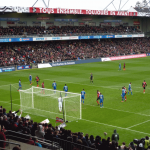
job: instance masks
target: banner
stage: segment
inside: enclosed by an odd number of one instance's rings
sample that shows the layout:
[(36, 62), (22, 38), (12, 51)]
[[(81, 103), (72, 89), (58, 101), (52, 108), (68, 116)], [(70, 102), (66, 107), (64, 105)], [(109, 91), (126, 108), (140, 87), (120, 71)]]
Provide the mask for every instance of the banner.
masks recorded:
[(56, 117), (56, 123), (63, 123), (64, 121), (62, 118)]
[(0, 18), (0, 21), (20, 21), (20, 18)]
[(97, 35), (95, 36), (79, 36), (79, 39), (97, 39), (110, 38), (115, 38), (115, 35)]
[(53, 67), (59, 66), (70, 65), (79, 64), (88, 63), (97, 62), (101, 62), (101, 58), (97, 58), (95, 59), (85, 59), (87, 60), (81, 59), (83, 60), (79, 59), (81, 60), (71, 61), (57, 62), (51, 63), (49, 64)]
[(120, 56), (112, 57), (108, 57), (112, 60), (116, 60), (129, 59), (135, 58), (146, 57), (146, 54), (134, 54), (136, 55), (130, 55)]
[(82, 9), (73, 9), (57, 8), (50, 8), (34, 7), (29, 7), (29, 12), (32, 13), (41, 13), (56, 14), (74, 14), (89, 15), (104, 15), (119, 16), (138, 16), (138, 12), (134, 12), (122, 11), (114, 11), (102, 10), (98, 10)]
[(0, 67), (0, 73), (3, 72), (8, 72), (15, 71), (15, 67)]
[(9, 38), (1, 39), (0, 37), (0, 43), (3, 42), (22, 42), (29, 41), (33, 41), (33, 38)]
[(27, 69), (31, 69), (30, 65), (24, 65), (22, 66), (17, 66), (17, 70), (22, 70)]
[(147, 56), (150, 56), (150, 53), (147, 53)]
[(37, 20), (50, 20), (50, 18), (48, 17), (38, 17)]
[(38, 64), (38, 68), (44, 68), (53, 67), (48, 63), (44, 63), (42, 64)]
[(122, 22), (122, 20), (104, 20), (105, 23), (112, 22), (116, 22), (114, 23), (118, 22)]
[(115, 35), (115, 38), (124, 38), (127, 37), (125, 38), (129, 37), (127, 38), (138, 37), (144, 37), (146, 35), (142, 34), (135, 34), (131, 35)]
[(135, 21), (134, 20), (133, 25), (140, 25), (140, 22), (139, 21)]
[(56, 22), (78, 22), (78, 19), (55, 19)]
[(41, 26), (41, 22), (39, 21), (33, 21), (32, 24), (34, 26)]
[(102, 63), (103, 62), (106, 61), (110, 61), (112, 60), (108, 57), (104, 58), (101, 58)]

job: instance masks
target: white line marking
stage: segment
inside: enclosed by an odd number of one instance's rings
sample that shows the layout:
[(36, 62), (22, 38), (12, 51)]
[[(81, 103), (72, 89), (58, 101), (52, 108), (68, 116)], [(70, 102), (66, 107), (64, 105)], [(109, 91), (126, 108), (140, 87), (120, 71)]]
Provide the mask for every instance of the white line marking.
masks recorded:
[[(135, 114), (145, 116), (150, 116), (150, 115), (138, 113), (127, 111), (116, 109), (105, 107), (103, 109), (107, 108), (105, 109), (107, 109), (119, 111), (124, 112)], [(87, 105), (95, 107), (100, 107), (98, 106), (87, 104), (83, 104), (86, 105)]]
[(124, 130), (128, 130), (134, 132), (141, 133), (147, 135), (149, 135), (150, 133), (147, 133), (135, 130), (132, 130), (128, 128), (124, 128), (116, 126), (103, 123), (92, 121), (84, 119), (80, 119), (88, 122), (96, 123), (94, 124), (99, 124), (112, 127), (117, 128)]
[[(112, 127), (117, 128), (124, 130), (128, 130), (134, 132), (140, 133), (144, 134), (149, 135), (150, 133), (147, 133), (135, 130), (132, 130), (128, 128), (124, 128), (116, 126), (103, 123), (92, 121), (84, 119), (80, 119), (88, 122), (96, 123), (94, 124), (99, 124)], [(1, 102), (9, 104), (10, 104), (12, 103), (2, 101)], [(14, 105), (21, 106), (17, 104), (16, 104), (12, 104)], [(40, 115), (39, 114), (39, 116), (40, 116)], [(149, 119), (149, 121), (150, 121), (150, 120)]]
[(128, 127), (128, 129), (142, 124), (150, 121), (150, 120), (148, 120), (141, 123), (137, 124), (136, 124), (132, 126)]
[[(76, 84), (90, 86), (97, 87), (101, 88), (99, 87), (111, 89), (119, 89), (117, 90), (121, 89), (121, 86), (99, 86), (86, 84), (83, 84), (75, 82), (61, 81), (56, 80), (56, 82), (59, 81), (57, 82), (69, 83)], [(135, 91), (135, 90), (132, 92), (141, 92), (142, 91), (142, 87), (141, 86), (141, 91)], [(45, 80), (53, 81), (55, 80), (46, 79)], [(148, 92), (147, 94), (149, 94)], [(117, 87), (118, 87), (119, 88), (117, 88)]]

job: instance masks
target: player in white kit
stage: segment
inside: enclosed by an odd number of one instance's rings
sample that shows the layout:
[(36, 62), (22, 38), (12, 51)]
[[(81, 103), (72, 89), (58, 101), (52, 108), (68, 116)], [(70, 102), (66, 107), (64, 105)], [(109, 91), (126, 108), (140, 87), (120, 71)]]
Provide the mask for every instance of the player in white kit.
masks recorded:
[(58, 99), (58, 105), (60, 113), (62, 110), (62, 106), (63, 98), (62, 100), (61, 95)]

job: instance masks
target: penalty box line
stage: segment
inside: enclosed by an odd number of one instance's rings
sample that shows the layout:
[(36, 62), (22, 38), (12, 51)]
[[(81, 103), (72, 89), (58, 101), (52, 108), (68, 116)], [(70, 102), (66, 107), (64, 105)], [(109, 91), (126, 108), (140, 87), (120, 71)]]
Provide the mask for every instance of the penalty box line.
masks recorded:
[[(121, 86), (99, 86), (86, 84), (83, 84), (75, 82), (61, 81), (56, 80), (56, 81), (66, 83), (66, 84), (69, 83), (81, 85), (90, 86), (94, 87), (98, 87), (101, 88), (99, 87), (111, 89), (118, 89), (118, 91), (120, 87), (121, 90)], [(55, 80), (46, 79), (45, 80), (53, 81)], [(135, 91), (134, 89), (134, 92), (141, 92), (139, 91)], [(147, 94), (149, 94), (148, 92)], [(139, 88), (139, 87), (138, 86), (138, 88)], [(142, 90), (142, 87), (141, 88)], [(117, 87), (118, 87), (118, 88), (117, 88)]]
[(150, 120), (148, 120), (143, 122), (142, 122), (129, 127), (127, 128), (129, 129), (136, 126), (143, 124), (150, 121)]
[(141, 132), (142, 131), (133, 130), (129, 128), (125, 128), (117, 126), (107, 124), (94, 121), (83, 119), (81, 119), (81, 120), (93, 123), (102, 125), (107, 126), (114, 127), (112, 128), (117, 128), (122, 130), (126, 130), (139, 133), (144, 134), (144, 136), (147, 135), (149, 135), (149, 133)]
[[(142, 131), (133, 130), (129, 128), (125, 128), (117, 126), (107, 124), (93, 121), (84, 119), (81, 119), (81, 120), (93, 123), (98, 124), (99, 124), (112, 127), (117, 128), (122, 130), (126, 130), (139, 133), (147, 135), (149, 135), (150, 133), (140, 132)], [(12, 103), (1, 101), (3, 103), (11, 104)], [(16, 104), (12, 104), (14, 105), (21, 106), (17, 104)], [(41, 115), (37, 115), (35, 116), (39, 116)], [(149, 121), (150, 121), (150, 120), (149, 119)]]

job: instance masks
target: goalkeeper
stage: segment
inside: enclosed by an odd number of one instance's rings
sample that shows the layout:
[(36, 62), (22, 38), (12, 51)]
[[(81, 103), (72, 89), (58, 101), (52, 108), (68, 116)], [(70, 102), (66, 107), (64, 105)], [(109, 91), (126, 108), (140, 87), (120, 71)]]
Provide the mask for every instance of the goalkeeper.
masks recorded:
[(62, 110), (62, 106), (63, 98), (62, 100), (61, 95), (58, 99), (58, 103), (59, 111), (60, 113)]

